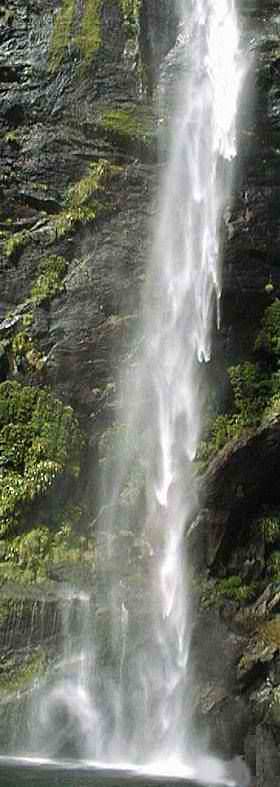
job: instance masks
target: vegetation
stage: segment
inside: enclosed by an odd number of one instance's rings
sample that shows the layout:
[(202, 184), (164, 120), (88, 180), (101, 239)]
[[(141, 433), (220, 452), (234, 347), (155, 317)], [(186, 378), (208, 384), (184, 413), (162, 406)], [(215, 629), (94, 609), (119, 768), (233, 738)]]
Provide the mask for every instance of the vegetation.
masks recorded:
[(64, 257), (54, 256), (46, 257), (39, 266), (40, 273), (33, 285), (31, 291), (31, 300), (35, 305), (39, 305), (43, 302), (48, 301), (60, 293), (63, 289), (63, 281), (67, 268)]
[(84, 0), (84, 10), (82, 18), (80, 31), (76, 38), (76, 41), (80, 49), (83, 60), (87, 63), (91, 62), (94, 53), (97, 52), (101, 44), (101, 14), (102, 0)]
[[(69, 43), (79, 51), (81, 58), (85, 64), (89, 64), (100, 48), (102, 41), (102, 33), (101, 16), (103, 4), (103, 0), (83, 0), (83, 5), (81, 18), (78, 17), (76, 0), (62, 0), (62, 5), (56, 16), (49, 51), (49, 68), (51, 72), (56, 72), (62, 64), (64, 59), (66, 50), (69, 49)], [(120, 7), (124, 20), (125, 27), (128, 37), (135, 37), (137, 29), (137, 23), (140, 5), (141, 0), (119, 0)]]
[(67, 201), (70, 206), (75, 209), (79, 208), (89, 202), (93, 195), (96, 195), (109, 189), (112, 179), (123, 171), (123, 167), (111, 164), (108, 160), (101, 159), (97, 162), (95, 162), (90, 165), (89, 172), (81, 179), (68, 189)]
[(255, 583), (246, 584), (237, 576), (233, 575), (226, 578), (210, 582), (204, 579), (200, 585), (200, 602), (203, 608), (218, 607), (224, 604), (225, 600), (231, 600), (240, 603), (245, 603), (251, 601), (256, 596), (257, 587)]
[(19, 665), (18, 666), (16, 656), (10, 656), (9, 662), (4, 662), (5, 670), (0, 672), (0, 691), (4, 693), (8, 693), (12, 691), (23, 691), (35, 678), (37, 679), (43, 675), (47, 666), (46, 656), (42, 648), (38, 647), (33, 652), (26, 655), (24, 662)]
[(153, 118), (150, 108), (142, 106), (137, 106), (117, 107), (114, 109), (105, 109), (102, 114), (100, 120), (100, 124), (104, 129), (113, 133), (125, 141), (131, 140), (141, 142), (148, 144), (152, 142), (154, 137)]
[(30, 237), (30, 233), (28, 230), (24, 230), (14, 234), (5, 241), (4, 248), (4, 253), (9, 260), (13, 261), (17, 261), (21, 253), (25, 247), (29, 243)]
[(280, 516), (266, 516), (259, 520), (258, 525), (267, 545), (274, 545), (279, 542), (280, 544)]
[(80, 466), (80, 457), (83, 440), (78, 424), (70, 407), (66, 407), (46, 390), (23, 385), (14, 381), (6, 381), (0, 385), (0, 466), (1, 480), (0, 503), (0, 532), (2, 536), (16, 532), (18, 527), (24, 525), (26, 509), (36, 498), (47, 493), (59, 477), (64, 473), (76, 478), (79, 474)]
[(65, 51), (68, 46), (71, 39), (71, 34), (73, 26), (76, 4), (76, 0), (63, 0), (61, 8), (56, 17), (53, 30), (49, 53), (49, 69), (53, 72), (57, 70), (63, 62)]
[(94, 563), (95, 545), (93, 539), (89, 539), (76, 532), (82, 515), (82, 508), (69, 506), (62, 513), (57, 515), (55, 523), (56, 528), (45, 525), (38, 525), (27, 532), (5, 541), (5, 548), (0, 565), (0, 580), (5, 581), (11, 579), (23, 584), (43, 581), (47, 579), (50, 565), (78, 562), (82, 559), (90, 562), (91, 567)]
[(280, 416), (280, 302), (277, 298), (265, 311), (260, 332), (256, 338), (254, 350), (255, 360), (243, 362), (229, 368), (228, 373), (232, 394), (232, 404), (229, 412), (225, 414), (219, 414), (209, 418), (198, 452), (198, 469), (203, 471), (211, 457), (229, 441), (238, 438), (247, 429), (257, 428), (260, 424), (271, 421)]
[(99, 50), (101, 43), (101, 10), (103, 0), (83, 0), (83, 9), (80, 21), (76, 12), (76, 0), (63, 0), (61, 8), (56, 17), (53, 30), (49, 53), (49, 68), (51, 72), (57, 71), (63, 63), (66, 49), (69, 48), (69, 42), (80, 51), (80, 54), (85, 63), (90, 63), (95, 53)]
[(141, 2), (141, 0), (120, 0), (121, 9), (124, 19), (126, 32), (129, 38), (133, 38), (137, 35), (138, 20)]

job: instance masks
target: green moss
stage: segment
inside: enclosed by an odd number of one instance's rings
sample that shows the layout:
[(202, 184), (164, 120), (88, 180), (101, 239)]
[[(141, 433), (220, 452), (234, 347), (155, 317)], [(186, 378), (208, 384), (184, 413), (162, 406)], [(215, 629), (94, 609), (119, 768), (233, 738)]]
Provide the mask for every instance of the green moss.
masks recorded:
[(83, 439), (71, 407), (66, 407), (46, 390), (23, 386), (16, 382), (7, 381), (0, 385), (0, 466), (1, 478), (0, 501), (0, 533), (3, 535), (14, 531), (19, 523), (24, 523), (26, 507), (38, 497), (46, 494), (60, 475), (64, 472), (77, 478), (80, 468), (80, 455)]
[(74, 20), (76, 4), (76, 0), (63, 0), (61, 8), (56, 17), (53, 30), (49, 51), (49, 68), (51, 72), (56, 71), (61, 65), (63, 61), (66, 48), (69, 44)]
[(113, 179), (116, 176), (123, 172), (123, 167), (112, 164), (106, 160), (100, 159), (99, 161), (91, 164), (89, 169), (89, 173), (69, 188), (67, 195), (67, 201), (72, 208), (77, 209), (86, 204), (91, 200), (92, 196), (104, 191), (108, 190)]
[(237, 576), (234, 575), (214, 582), (202, 581), (200, 588), (200, 601), (203, 608), (218, 607), (222, 605), (227, 600), (231, 600), (240, 603), (248, 603), (255, 597), (257, 588), (255, 583), (246, 584)]
[(13, 362), (13, 371), (22, 372), (28, 367), (32, 370), (38, 372), (42, 372), (45, 362), (44, 358), (35, 346), (33, 341), (26, 331), (18, 331), (11, 340), (10, 348), (10, 356)]
[(95, 539), (83, 536), (76, 532), (83, 512), (81, 508), (76, 506), (67, 506), (63, 512), (56, 517), (55, 529), (42, 525), (35, 528), (12, 539), (6, 541), (4, 562), (0, 563), (0, 580), (7, 581), (11, 579), (20, 583), (40, 583), (48, 578), (50, 566), (54, 564), (60, 564), (87, 562), (93, 567), (95, 556)]
[(258, 521), (258, 527), (261, 533), (263, 534), (266, 544), (271, 545), (275, 544), (279, 541), (280, 543), (280, 516), (266, 516)]
[(93, 56), (99, 48), (101, 44), (101, 18), (100, 14), (103, 0), (84, 0), (84, 10), (81, 25), (81, 29), (76, 39), (77, 44), (78, 44), (83, 58), (86, 63), (91, 62)]
[(97, 203), (94, 207), (72, 207), (61, 212), (55, 216), (52, 217), (52, 225), (55, 231), (57, 239), (62, 238), (74, 231), (79, 225), (84, 226), (92, 223), (96, 220), (96, 216), (99, 207)]
[(22, 132), (18, 129), (12, 129), (5, 133), (3, 139), (4, 137), (5, 142), (12, 144), (18, 144), (20, 139), (21, 133)]
[(278, 361), (280, 358), (280, 299), (276, 299), (266, 310), (263, 317), (261, 330), (257, 337), (255, 344), (255, 350), (273, 357)]
[[(49, 51), (49, 70), (52, 72), (58, 71), (63, 62), (65, 54), (71, 40), (73, 45), (79, 48), (82, 59), (86, 65), (91, 62), (93, 57), (100, 47), (102, 39), (101, 22), (101, 11), (104, 0), (83, 0), (82, 12), (80, 20), (77, 18), (77, 13), (76, 0), (63, 0), (61, 8), (56, 17), (53, 30)], [(78, 22), (80, 22), (80, 29), (78, 29)]]
[(11, 656), (8, 662), (6, 659), (3, 664), (3, 672), (0, 668), (0, 689), (4, 694), (26, 689), (36, 678), (42, 677), (46, 669), (47, 664), (45, 654), (42, 648), (37, 648), (36, 651), (26, 656), (24, 663), (17, 665), (15, 656)]
[(139, 106), (129, 106), (127, 107), (117, 107), (114, 109), (105, 109), (100, 118), (100, 125), (105, 129), (125, 140), (140, 141), (146, 144), (150, 144), (154, 138), (153, 116), (149, 107)]
[(44, 259), (40, 266), (40, 274), (33, 285), (31, 291), (31, 298), (34, 304), (38, 305), (45, 301), (49, 301), (63, 290), (63, 280), (66, 273), (67, 266), (63, 257), (51, 256)]
[(4, 244), (4, 252), (5, 256), (11, 260), (17, 260), (23, 250), (28, 244), (30, 240), (30, 232), (26, 230), (13, 234)]
[(280, 549), (276, 549), (278, 550), (273, 551), (270, 556), (267, 562), (267, 572), (271, 577), (273, 581), (278, 582), (280, 581)]
[(128, 38), (133, 38), (137, 35), (137, 31), (139, 22), (139, 13), (141, 5), (141, 0), (120, 0), (120, 5), (124, 19), (125, 27)]
[(280, 616), (278, 615), (272, 619), (264, 622), (258, 628), (258, 634), (267, 644), (271, 644), (275, 645), (280, 650)]

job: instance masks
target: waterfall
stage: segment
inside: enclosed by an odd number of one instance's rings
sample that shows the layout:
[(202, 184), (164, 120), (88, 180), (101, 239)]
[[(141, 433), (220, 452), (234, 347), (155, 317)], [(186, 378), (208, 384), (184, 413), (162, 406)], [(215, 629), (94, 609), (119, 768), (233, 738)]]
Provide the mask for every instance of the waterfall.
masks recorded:
[[(161, 184), (153, 248), (143, 299), (143, 346), (141, 358), (128, 376), (123, 396), (123, 411), (119, 423), (126, 422), (126, 438), (121, 450), (116, 449), (116, 460), (109, 480), (104, 485), (105, 500), (110, 502), (104, 514), (101, 534), (107, 541), (106, 576), (111, 626), (111, 647), (115, 665), (103, 687), (108, 715), (105, 724), (105, 743), (96, 754), (99, 759), (145, 764), (172, 771), (174, 764), (185, 762), (190, 744), (191, 728), (189, 648), (192, 620), (189, 598), (184, 533), (196, 504), (196, 484), (192, 466), (199, 440), (204, 399), (203, 367), (210, 360), (212, 327), (215, 313), (218, 323), (221, 288), (221, 273), (219, 242), (222, 213), (230, 194), (232, 171), (231, 162), (236, 154), (236, 112), (242, 74), (237, 17), (233, 0), (194, 0), (183, 7), (181, 29), (175, 49), (170, 55), (177, 78), (177, 98), (170, 135), (169, 158)], [(140, 546), (141, 577), (129, 576), (133, 538)], [(131, 512), (125, 502), (131, 488), (133, 473), (143, 480)], [(137, 576), (137, 563), (132, 567)]]
[[(169, 152), (160, 186), (152, 254), (143, 293), (143, 318), (139, 333), (139, 345), (132, 363), (122, 372), (119, 420), (103, 461), (102, 490), (97, 531), (96, 619), (91, 623), (87, 604), (86, 631), (78, 661), (82, 668), (65, 688), (68, 709), (71, 693), (80, 705), (82, 755), (95, 762), (141, 768), (158, 773), (191, 775), (221, 783), (224, 777), (223, 767), (207, 758), (198, 764), (192, 730), (190, 643), (192, 623), (187, 557), (184, 536), (197, 504), (197, 493), (193, 464), (200, 437), (205, 394), (204, 369), (210, 358), (213, 321), (219, 322), (221, 286), (220, 232), (223, 211), (230, 196), (233, 160), (236, 154), (236, 112), (242, 77), (237, 17), (234, 0), (185, 0), (182, 4), (182, 21), (176, 46), (169, 56), (169, 65), (174, 75)], [(52, 719), (51, 704), (57, 702), (58, 690), (49, 693), (44, 717)]]

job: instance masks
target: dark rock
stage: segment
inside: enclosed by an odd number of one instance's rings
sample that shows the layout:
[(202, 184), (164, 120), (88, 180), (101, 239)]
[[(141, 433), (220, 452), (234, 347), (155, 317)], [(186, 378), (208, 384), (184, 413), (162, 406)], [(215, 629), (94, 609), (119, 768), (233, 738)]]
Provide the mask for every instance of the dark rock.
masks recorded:
[[(277, 481), (280, 457), (280, 422), (276, 420), (270, 424), (266, 424), (230, 444), (214, 459), (201, 482), (201, 492), (205, 507), (205, 512), (202, 516), (199, 529), (201, 538), (205, 540), (204, 549), (208, 567), (221, 562), (228, 563), (229, 557), (235, 547), (243, 543), (247, 544), (245, 523), (257, 513), (262, 505), (276, 500), (278, 485)], [(247, 578), (255, 578), (250, 573), (250, 559), (256, 565), (256, 559), (260, 559), (259, 573), (261, 574), (263, 566), (263, 548), (259, 536), (255, 547), (251, 543), (252, 555), (247, 553)], [(234, 572), (234, 562), (232, 567)]]
[(280, 743), (279, 732), (265, 724), (257, 726), (256, 735), (256, 767), (257, 787), (278, 787), (279, 783), (280, 763), (280, 752), (279, 747)]

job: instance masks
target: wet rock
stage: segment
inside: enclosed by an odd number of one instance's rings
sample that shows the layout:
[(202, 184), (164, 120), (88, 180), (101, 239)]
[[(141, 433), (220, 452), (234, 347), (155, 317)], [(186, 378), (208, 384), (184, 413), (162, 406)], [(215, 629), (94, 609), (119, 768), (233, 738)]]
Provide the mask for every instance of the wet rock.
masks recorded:
[[(245, 524), (258, 512), (263, 504), (275, 499), (278, 487), (277, 481), (280, 456), (280, 422), (276, 421), (266, 424), (228, 445), (214, 459), (201, 482), (201, 492), (205, 507), (198, 530), (204, 543), (204, 551), (208, 567), (223, 561), (228, 564), (230, 554), (234, 551), (239, 542), (242, 546), (242, 539), (247, 549)], [(254, 578), (250, 571), (250, 560), (255, 572), (258, 559), (259, 565), (256, 576), (261, 575), (264, 563), (263, 545), (261, 536), (256, 535), (256, 543), (254, 548), (254, 538), (251, 542), (251, 557), (240, 549), (239, 558), (237, 553), (235, 562), (232, 566), (232, 574), (244, 561), (248, 562), (244, 573), (250, 579)]]
[(257, 726), (256, 735), (256, 767), (257, 787), (278, 787), (279, 783), (280, 763), (279, 743), (280, 745), (279, 731), (265, 724)]

